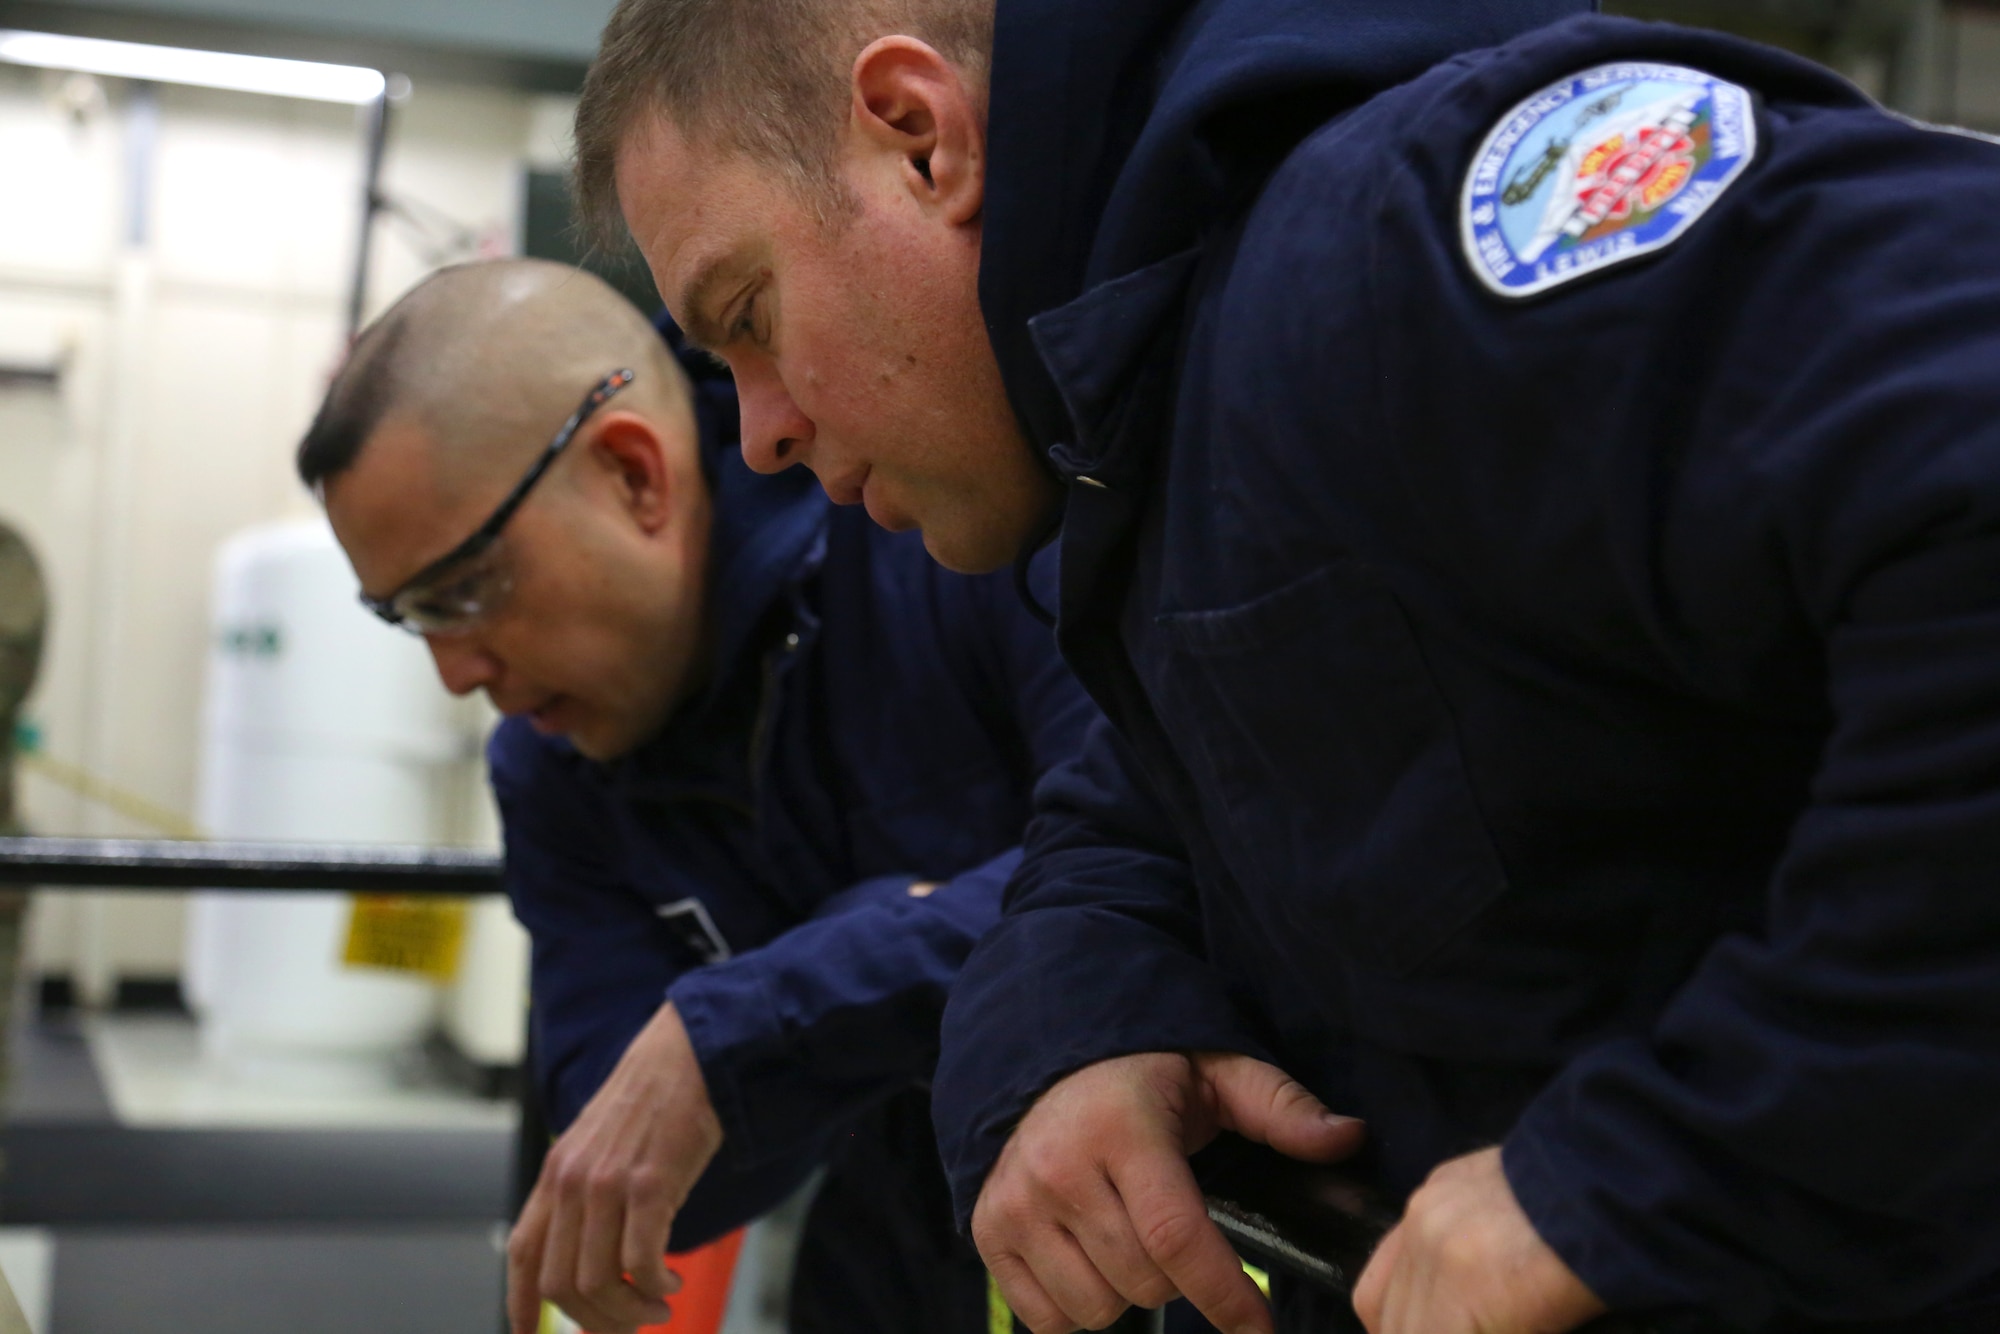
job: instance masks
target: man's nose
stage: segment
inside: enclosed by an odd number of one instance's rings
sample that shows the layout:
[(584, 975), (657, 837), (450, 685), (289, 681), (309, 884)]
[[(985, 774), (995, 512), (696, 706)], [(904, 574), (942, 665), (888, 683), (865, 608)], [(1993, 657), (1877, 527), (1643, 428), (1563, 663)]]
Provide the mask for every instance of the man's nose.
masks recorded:
[(426, 635), (425, 639), (442, 682), (453, 695), (462, 696), (491, 685), (500, 678), (501, 670), (499, 660), (468, 635)]
[(797, 407), (779, 376), (769, 366), (738, 370), (737, 379), (743, 460), (759, 473), (778, 473), (802, 460), (814, 434), (814, 423)]

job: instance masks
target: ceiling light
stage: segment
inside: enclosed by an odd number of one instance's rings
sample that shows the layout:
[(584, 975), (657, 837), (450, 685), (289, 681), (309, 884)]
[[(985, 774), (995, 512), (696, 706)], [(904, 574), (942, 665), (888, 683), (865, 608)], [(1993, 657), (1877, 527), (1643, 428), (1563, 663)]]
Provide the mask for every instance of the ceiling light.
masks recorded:
[(385, 77), (375, 69), (158, 46), (35, 32), (0, 30), (0, 62), (79, 71), (114, 77), (226, 89), (311, 100), (366, 104), (384, 94)]

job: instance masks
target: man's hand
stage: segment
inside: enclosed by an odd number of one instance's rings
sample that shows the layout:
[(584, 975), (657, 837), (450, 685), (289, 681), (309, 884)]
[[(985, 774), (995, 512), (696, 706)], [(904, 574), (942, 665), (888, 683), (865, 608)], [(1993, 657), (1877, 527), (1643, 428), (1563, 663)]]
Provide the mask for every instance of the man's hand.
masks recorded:
[(1037, 1334), (1106, 1328), (1130, 1305), (1156, 1307), (1184, 1295), (1225, 1334), (1271, 1334), (1271, 1315), (1228, 1243), (1210, 1221), (1187, 1158), (1227, 1129), (1297, 1158), (1324, 1163), (1350, 1155), (1363, 1138), (1360, 1122), (1331, 1114), (1303, 1087), (1274, 1067), (1241, 1055), (1148, 1053), (1108, 1060), (1075, 1072), (1049, 1089), (1028, 1112), (1003, 1150), (977, 1201), (972, 1226), (975, 1243), (1012, 1309)]
[(668, 1318), (666, 1298), (681, 1286), (662, 1258), (675, 1215), (722, 1143), (722, 1132), (684, 1026), (669, 1003), (641, 1030), (599, 1092), (553, 1148), (510, 1239), (508, 1305), (512, 1334), (536, 1334), (545, 1298), (595, 1334), (624, 1334)]
[(1402, 1221), (1380, 1244), (1355, 1290), (1355, 1309), (1370, 1334), (1562, 1334), (1605, 1312), (1605, 1306), (1541, 1239), (1518, 1204), (1502, 1171), (1500, 1150), (1494, 1147), (1441, 1164), (1411, 1199)]

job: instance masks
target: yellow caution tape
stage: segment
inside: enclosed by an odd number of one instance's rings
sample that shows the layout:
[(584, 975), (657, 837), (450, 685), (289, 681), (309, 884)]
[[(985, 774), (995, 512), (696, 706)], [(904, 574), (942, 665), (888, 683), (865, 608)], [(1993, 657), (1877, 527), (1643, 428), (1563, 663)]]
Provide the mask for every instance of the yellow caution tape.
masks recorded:
[(467, 931), (468, 907), (462, 900), (390, 895), (358, 895), (353, 898), (342, 959), (348, 967), (383, 969), (416, 974), (441, 983), (451, 982), (458, 972)]
[(59, 760), (45, 753), (24, 751), (17, 756), (24, 769), (45, 778), (129, 819), (175, 839), (201, 839), (203, 833), (186, 817), (99, 777), (82, 768)]

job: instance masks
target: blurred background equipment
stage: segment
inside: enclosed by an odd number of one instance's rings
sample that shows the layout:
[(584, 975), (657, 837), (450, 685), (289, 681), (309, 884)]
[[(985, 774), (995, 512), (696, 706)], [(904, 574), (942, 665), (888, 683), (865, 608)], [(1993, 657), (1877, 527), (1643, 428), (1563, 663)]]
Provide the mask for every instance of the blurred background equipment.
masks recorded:
[[(465, 758), (469, 740), (420, 640), (388, 633), (355, 599), (353, 574), (323, 518), (260, 525), (225, 543), (216, 564), (198, 787), (198, 825), (215, 838), (434, 845), (450, 836), (449, 769)], [(448, 959), (412, 959), (400, 967), (356, 967), (346, 959), (354, 917), (381, 933), (395, 924), (339, 895), (293, 896), (280, 901), (204, 894), (192, 906), (184, 980), (210, 1057), (241, 1065), (308, 1056), (317, 1075), (386, 1084), (392, 1058), (415, 1047), (436, 1023), (436, 984), (456, 975), (457, 939), (448, 942)], [(409, 910), (423, 916), (464, 916), (460, 904), (425, 904)]]
[[(38, 563), (24, 538), (13, 528), (0, 521), (0, 836), (26, 833), (17, 816), (15, 797), (15, 737), (22, 709), (39, 673), (48, 615), (48, 596)], [(17, 971), (27, 896), (21, 888), (0, 886), (0, 1100), (6, 1096), (7, 1050), (13, 999), (17, 991)]]

